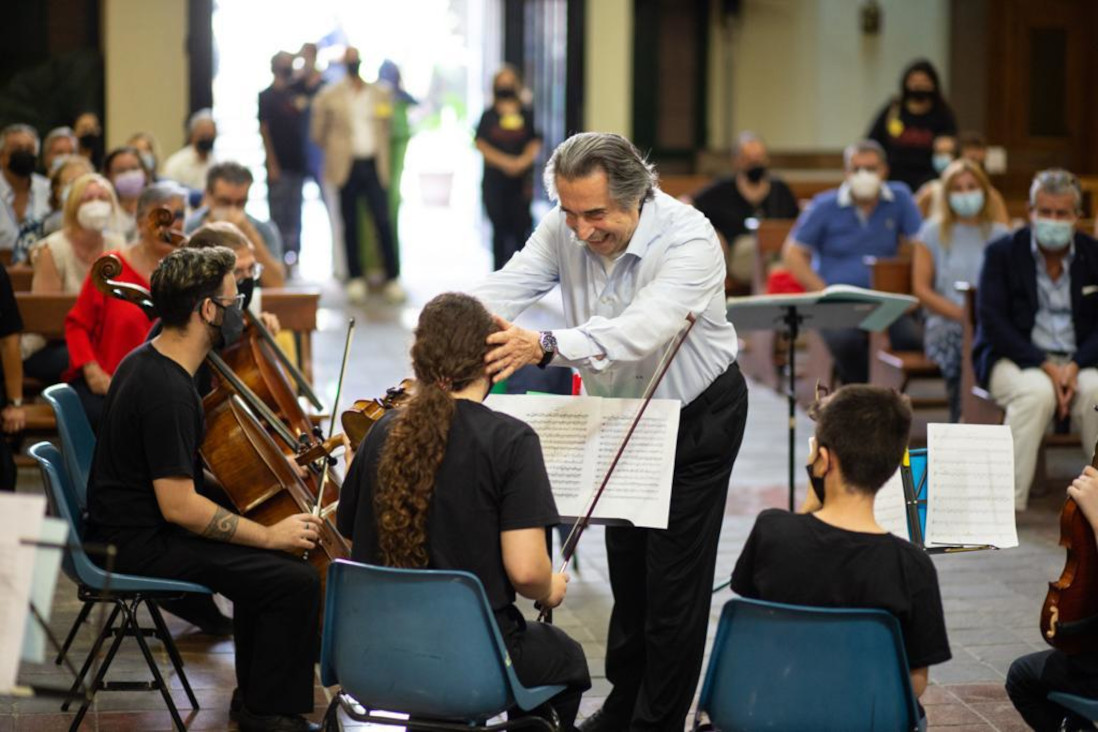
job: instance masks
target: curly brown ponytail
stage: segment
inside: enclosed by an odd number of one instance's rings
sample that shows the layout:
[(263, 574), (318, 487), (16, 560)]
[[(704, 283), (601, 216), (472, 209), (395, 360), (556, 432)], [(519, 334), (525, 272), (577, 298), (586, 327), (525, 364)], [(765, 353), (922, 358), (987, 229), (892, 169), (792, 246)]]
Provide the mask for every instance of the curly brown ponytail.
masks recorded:
[(382, 562), (387, 566), (409, 568), (426, 567), (428, 563), (426, 523), (437, 472), (445, 454), (455, 407), (450, 391), (459, 391), (485, 375), (486, 338), (498, 328), (484, 306), (472, 296), (456, 293), (445, 293), (434, 298), (426, 305), (420, 315), (411, 352), (413, 368), (417, 383), (414, 395), (395, 417), (381, 452), (374, 502), (378, 525), (378, 539)]

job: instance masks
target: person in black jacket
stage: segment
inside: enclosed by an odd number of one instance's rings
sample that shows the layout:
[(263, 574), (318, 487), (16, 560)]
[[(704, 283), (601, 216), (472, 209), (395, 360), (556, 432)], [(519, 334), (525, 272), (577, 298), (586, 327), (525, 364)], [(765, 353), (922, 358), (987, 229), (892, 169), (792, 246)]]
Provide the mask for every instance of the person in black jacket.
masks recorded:
[(1030, 190), (1030, 224), (991, 243), (987, 248), (977, 291), (978, 328), (972, 352), (977, 379), (1006, 412), (1005, 423), (1011, 427), (1014, 442), (1016, 510), (1025, 510), (1041, 439), (1053, 417), (1079, 431), (1088, 460), (1098, 438), (1098, 413), (1091, 407), (1098, 399), (1098, 276), (1098, 241), (1075, 230), (1082, 194), (1074, 176), (1065, 170), (1051, 169), (1037, 173)]
[(944, 135), (956, 135), (957, 127), (953, 111), (942, 96), (938, 73), (933, 65), (925, 59), (919, 59), (908, 66), (902, 74), (900, 96), (892, 99), (878, 114), (866, 136), (880, 143), (887, 151), (892, 180), (906, 183), (913, 192), (937, 175), (932, 162), (933, 144), (935, 138)]

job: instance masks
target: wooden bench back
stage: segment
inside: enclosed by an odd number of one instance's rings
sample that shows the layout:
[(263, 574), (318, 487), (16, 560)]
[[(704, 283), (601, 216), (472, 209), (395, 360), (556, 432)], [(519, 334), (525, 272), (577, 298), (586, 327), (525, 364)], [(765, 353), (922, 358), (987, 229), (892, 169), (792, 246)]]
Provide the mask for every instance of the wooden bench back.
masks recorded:
[(688, 174), (690, 175), (661, 175), (659, 181), (659, 188), (665, 193), (676, 198), (685, 195), (693, 195), (715, 180), (712, 176)]
[(756, 232), (757, 248), (753, 281), (753, 294), (765, 294), (768, 274), (770, 266), (774, 261), (780, 259), (782, 248), (795, 223), (795, 219), (766, 219), (760, 221)]
[(39, 294), (27, 292), (16, 292), (15, 297), (24, 325), (24, 332), (41, 334), (48, 339), (64, 338), (64, 319), (75, 303), (77, 295), (71, 294)]
[(30, 292), (33, 276), (33, 269), (25, 265), (8, 266), (6, 270), (14, 292)]
[(912, 265), (911, 260), (898, 258), (884, 258), (866, 257), (865, 262), (870, 268), (870, 287), (874, 290), (895, 294), (912, 294)]

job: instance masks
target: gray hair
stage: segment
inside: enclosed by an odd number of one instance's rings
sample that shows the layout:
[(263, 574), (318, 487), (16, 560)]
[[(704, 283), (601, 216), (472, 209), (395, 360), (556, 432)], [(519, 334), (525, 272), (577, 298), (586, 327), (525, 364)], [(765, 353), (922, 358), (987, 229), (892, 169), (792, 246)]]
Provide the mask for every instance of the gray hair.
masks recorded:
[(139, 220), (146, 215), (149, 210), (177, 198), (186, 201), (188, 195), (186, 190), (172, 181), (160, 181), (146, 187), (139, 196), (136, 211), (136, 216)]
[(765, 148), (766, 143), (761, 136), (754, 132), (745, 130), (745, 131), (740, 132), (736, 139), (735, 152), (737, 155), (745, 145), (755, 142), (762, 144)]
[(1035, 207), (1038, 193), (1043, 193), (1055, 196), (1069, 194), (1073, 195), (1075, 212), (1080, 212), (1082, 203), (1082, 193), (1077, 179), (1073, 174), (1063, 168), (1051, 168), (1039, 172), (1035, 175), (1029, 191), (1029, 207)]
[(53, 141), (60, 138), (68, 138), (73, 142), (74, 148), (78, 143), (76, 136), (73, 129), (67, 125), (53, 128), (49, 131), (43, 141), (43, 148), (48, 150)]
[(216, 126), (216, 122), (213, 116), (211, 108), (204, 108), (196, 111), (189, 117), (187, 125), (188, 136), (192, 136), (198, 124), (204, 121), (208, 121), (212, 123)]
[(864, 139), (851, 144), (846, 147), (843, 152), (844, 168), (849, 169), (854, 156), (858, 154), (871, 152), (876, 154), (881, 164), (887, 164), (888, 160), (887, 155), (883, 147), (877, 141), (870, 139)]
[(11, 135), (19, 133), (24, 133), (29, 135), (33, 138), (35, 147), (34, 152), (36, 156), (40, 148), (40, 138), (36, 129), (32, 126), (22, 123), (15, 123), (7, 126), (0, 130), (0, 153), (6, 148), (7, 138)]
[(551, 200), (559, 200), (556, 184), (557, 177), (570, 181), (590, 175), (598, 168), (607, 175), (610, 197), (622, 210), (638, 206), (642, 201), (651, 200), (658, 183), (658, 175), (655, 169), (628, 139), (616, 134), (588, 132), (571, 136), (556, 148), (545, 167), (544, 184)]

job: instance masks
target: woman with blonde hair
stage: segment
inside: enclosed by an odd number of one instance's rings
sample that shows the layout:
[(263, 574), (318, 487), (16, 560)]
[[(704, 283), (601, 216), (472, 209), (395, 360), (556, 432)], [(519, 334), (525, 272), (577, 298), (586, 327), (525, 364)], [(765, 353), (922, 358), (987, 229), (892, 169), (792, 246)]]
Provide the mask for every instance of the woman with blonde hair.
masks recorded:
[(487, 337), (499, 328), (482, 304), (471, 296), (449, 292), (432, 299), (421, 312), (411, 353), (417, 385), (408, 404), (383, 416), (363, 440), (343, 483), (337, 517), (338, 530), (353, 540), (353, 560), (394, 567), (463, 570), (475, 574), (483, 585), (519, 679), (526, 685), (565, 684), (567, 688), (547, 703), (560, 716), (562, 730), (573, 730), (581, 696), (591, 683), (582, 647), (555, 626), (526, 621), (515, 605), (516, 593), (552, 608), (563, 602), (568, 576), (553, 572), (546, 546), (546, 528), (560, 523), (537, 436), (527, 424), (482, 405), (491, 385), (486, 370)]
[(983, 260), (984, 249), (990, 241), (1008, 233), (1007, 228), (994, 220), (989, 181), (979, 166), (965, 158), (951, 163), (942, 174), (942, 193), (938, 198), (933, 217), (924, 223), (914, 248), (913, 291), (927, 311), (924, 345), (927, 356), (939, 365), (946, 383), (950, 406), (951, 421), (958, 421), (960, 414), (960, 387), (963, 296), (955, 290), (954, 282), (976, 282)]

